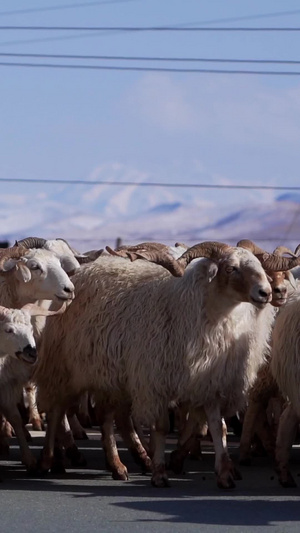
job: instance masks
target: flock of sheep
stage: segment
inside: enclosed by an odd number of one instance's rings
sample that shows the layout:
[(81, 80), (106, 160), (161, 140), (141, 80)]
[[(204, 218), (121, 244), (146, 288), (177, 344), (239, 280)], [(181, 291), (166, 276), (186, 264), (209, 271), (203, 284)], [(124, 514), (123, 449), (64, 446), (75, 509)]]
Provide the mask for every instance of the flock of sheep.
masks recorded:
[[(300, 263), (297, 253), (280, 246), (270, 254), (246, 239), (234, 246), (216, 242), (204, 242), (188, 248), (181, 243), (171, 247), (156, 242), (89, 252), (82, 254), (72, 249), (66, 241), (28, 238), (0, 251), (0, 407), (1, 416), (0, 452), (7, 449), (12, 425), (20, 446), (22, 462), (30, 473), (64, 469), (63, 454), (70, 458), (73, 464), (84, 465), (85, 460), (76, 445), (72, 429), (79, 425), (75, 415), (79, 400), (89, 394), (93, 399), (95, 412), (102, 434), (102, 441), (107, 463), (114, 479), (128, 479), (127, 467), (120, 460), (114, 434), (115, 425), (135, 459), (147, 470), (152, 472), (152, 484), (157, 487), (169, 485), (165, 458), (165, 442), (169, 427), (169, 414), (171, 406), (181, 419), (177, 448), (172, 452), (168, 467), (179, 472), (198, 435), (209, 430), (215, 448), (215, 471), (219, 488), (232, 488), (241, 475), (228, 454), (225, 421), (237, 413), (244, 416), (240, 447), (240, 463), (250, 463), (252, 449), (258, 441), (275, 459), (280, 483), (284, 486), (295, 486), (288, 464), (290, 449), (298, 429), (300, 414), (300, 366), (297, 353), (300, 348), (298, 272)], [(38, 424), (40, 411), (46, 414), (47, 427), (44, 448), (38, 461), (28, 446), (26, 431), (18, 404), (25, 388), (32, 396), (37, 391), (37, 405), (32, 403), (33, 417)], [(150, 427), (150, 442), (146, 441), (141, 425)]]

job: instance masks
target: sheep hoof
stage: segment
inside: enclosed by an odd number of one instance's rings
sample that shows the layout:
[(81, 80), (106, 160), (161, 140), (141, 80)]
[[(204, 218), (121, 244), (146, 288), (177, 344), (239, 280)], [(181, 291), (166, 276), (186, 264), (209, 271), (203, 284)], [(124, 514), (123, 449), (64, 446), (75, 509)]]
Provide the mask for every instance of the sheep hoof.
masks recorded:
[(146, 456), (146, 457), (142, 462), (142, 472), (143, 474), (152, 472), (152, 462), (150, 458), (151, 457)]
[(218, 488), (223, 489), (232, 489), (236, 487), (232, 476), (230, 475), (228, 475), (225, 479), (223, 478), (218, 477), (217, 480), (217, 484)]
[(112, 478), (115, 480), (120, 480), (127, 481), (129, 478), (127, 468), (123, 465), (124, 468), (112, 469)]
[(170, 487), (169, 479), (168, 478), (164, 465), (158, 465), (154, 470), (152, 475), (151, 482), (152, 486), (160, 488), (166, 487)]
[(76, 445), (70, 446), (72, 447), (67, 448), (65, 452), (67, 457), (70, 459), (71, 463), (72, 466), (79, 467), (83, 467), (87, 466), (87, 462), (85, 458), (81, 452), (78, 449)]
[(171, 452), (169, 461), (168, 466), (167, 468), (173, 471), (176, 475), (180, 475), (183, 471), (184, 463), (184, 457), (180, 454), (178, 450), (173, 450), (175, 451)]
[(170, 487), (170, 483), (167, 477), (168, 476), (158, 478), (158, 476), (154, 477), (156, 478), (152, 477), (151, 482), (152, 486), (157, 488), (161, 488)]
[(145, 451), (143, 453), (139, 453), (136, 449), (131, 449), (131, 454), (136, 464), (142, 468), (142, 473), (147, 473), (152, 472), (152, 462)]
[(279, 482), (282, 487), (287, 488), (293, 488), (297, 487), (297, 485), (293, 477), (290, 472), (286, 472), (286, 473), (280, 475), (279, 478)]
[(32, 430), (37, 431), (42, 431), (46, 428), (45, 427), (42, 421), (38, 419), (32, 419), (31, 424), (32, 426)]

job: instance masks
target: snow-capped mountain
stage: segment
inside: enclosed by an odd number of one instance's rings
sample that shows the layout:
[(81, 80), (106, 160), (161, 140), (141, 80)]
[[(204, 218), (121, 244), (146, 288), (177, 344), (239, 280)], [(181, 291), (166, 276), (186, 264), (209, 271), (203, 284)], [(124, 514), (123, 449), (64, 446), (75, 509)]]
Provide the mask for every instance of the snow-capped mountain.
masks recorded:
[[(32, 194), (2, 195), (0, 201), (1, 240), (7, 240), (11, 243), (28, 235), (50, 238), (61, 237), (69, 240), (72, 245), (82, 251), (114, 244), (119, 237), (125, 244), (146, 241), (159, 241), (171, 244), (177, 241), (192, 244), (206, 240), (216, 240), (234, 244), (241, 238), (251, 238), (267, 249), (271, 249), (282, 243), (292, 247), (299, 243), (300, 235), (298, 230), (300, 223), (300, 195), (295, 193), (282, 194), (276, 198), (257, 197), (252, 193), (240, 195), (234, 191), (220, 191), (208, 192), (204, 189), (137, 186), (128, 186), (127, 181), (149, 182), (149, 178), (139, 175), (122, 173), (123, 185), (116, 187), (97, 183), (88, 185), (52, 185), (51, 190), (34, 192)], [(117, 181), (119, 169), (116, 167), (113, 178)], [(98, 173), (93, 179), (100, 181)]]

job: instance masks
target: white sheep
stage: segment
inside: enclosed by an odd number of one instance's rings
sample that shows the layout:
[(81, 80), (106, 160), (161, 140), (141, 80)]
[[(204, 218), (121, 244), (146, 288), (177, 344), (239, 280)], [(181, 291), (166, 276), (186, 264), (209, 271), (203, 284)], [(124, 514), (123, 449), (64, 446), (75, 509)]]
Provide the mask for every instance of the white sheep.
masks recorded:
[[(27, 304), (36, 302), (44, 298), (55, 301), (56, 305), (61, 305), (61, 301), (71, 301), (74, 297), (74, 286), (68, 276), (63, 269), (58, 258), (51, 252), (47, 250), (36, 249), (28, 250), (22, 247), (13, 247), (13, 248), (1, 250), (0, 257), (0, 304), (12, 308), (21, 308)], [(10, 397), (10, 402), (16, 406), (22, 393), (22, 388), (26, 383), (32, 373), (32, 369), (26, 370), (25, 375), (20, 365), (14, 367), (15, 371), (6, 373), (5, 381), (1, 386), (2, 393)], [(48, 314), (47, 310), (40, 309), (39, 314), (44, 316)], [(29, 470), (32, 466), (34, 459), (27, 460)], [(0, 368), (0, 383), (4, 369)], [(18, 412), (18, 423), (19, 425), (22, 421)], [(27, 451), (27, 459), (31, 452)]]
[(299, 422), (300, 418), (300, 359), (299, 355), (300, 343), (299, 315), (300, 313), (300, 293), (298, 289), (278, 315), (274, 328), (272, 339), (273, 348), (272, 348), (271, 371), (285, 399), (289, 400), (288, 404), (280, 418), (277, 436), (275, 456), (278, 474), (280, 483), (286, 487), (292, 487), (296, 485), (288, 465), (290, 449), (293, 443)]
[[(37, 356), (36, 345), (33, 333), (33, 328), (31, 322), (31, 317), (40, 314), (53, 314), (53, 312), (45, 311), (32, 304), (27, 304), (21, 309), (9, 309), (0, 305), (0, 408), (6, 418), (13, 427), (21, 449), (21, 458), (29, 472), (35, 465), (35, 461), (28, 447), (19, 412), (16, 404), (20, 394), (20, 381), (25, 382), (32, 373), (32, 366), (37, 362)], [(63, 312), (63, 308), (58, 312)]]
[[(158, 266), (138, 261), (134, 263), (116, 258), (102, 257), (81, 269), (73, 278), (76, 290), (76, 299), (64, 315), (47, 323), (41, 347), (41, 362), (36, 372), (41, 408), (47, 411), (49, 422), (42, 463), (47, 469), (53, 456), (53, 447), (57, 424), (69, 403), (85, 390), (91, 390), (103, 404), (108, 403), (114, 407), (121, 402), (131, 402), (134, 418), (155, 426), (152, 484), (159, 486), (167, 483), (164, 461), (165, 421), (170, 401), (186, 401), (195, 409), (204, 407), (215, 446), (218, 483), (221, 487), (233, 486), (234, 468), (228, 456), (226, 443), (222, 433), (222, 414), (232, 414), (243, 406), (246, 392), (251, 385), (268, 349), (268, 340), (274, 315), (273, 307), (267, 305), (271, 298), (271, 288), (260, 262), (247, 250), (216, 243), (204, 243), (190, 249), (176, 262), (169, 256), (160, 262), (178, 275), (183, 274), (184, 267), (195, 257), (207, 257), (190, 266), (181, 278), (175, 278)], [(277, 270), (283, 270), (285, 262), (277, 260)], [(270, 264), (275, 259), (269, 254)]]

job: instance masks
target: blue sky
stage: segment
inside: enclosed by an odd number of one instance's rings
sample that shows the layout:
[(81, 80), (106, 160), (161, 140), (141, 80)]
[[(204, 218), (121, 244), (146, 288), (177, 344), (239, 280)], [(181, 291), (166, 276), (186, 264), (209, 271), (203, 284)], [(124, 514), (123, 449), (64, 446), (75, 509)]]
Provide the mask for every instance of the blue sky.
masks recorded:
[[(300, 95), (300, 77), (151, 72), (93, 71), (0, 66), (0, 108), (1, 116), (0, 143), (0, 179), (97, 180), (238, 184), (299, 185)], [(104, 233), (108, 222), (124, 224), (125, 217), (142, 216), (158, 205), (182, 203), (199, 208), (199, 227), (206, 225), (209, 216), (215, 223), (224, 210), (230, 212), (257, 202), (271, 206), (279, 192), (195, 190), (115, 187), (17, 183), (2, 182), (0, 195), (2, 237), (10, 235), (22, 236), (29, 230), (46, 237), (45, 232), (64, 231), (64, 235), (75, 239), (78, 228), (83, 244), (91, 228)], [(300, 26), (300, 10), (298, 1), (262, 1), (140, 0), (96, 2), (51, 1), (25, 2), (18, 0), (1, 0), (0, 26), (228, 26)], [(299, 60), (300, 33), (188, 32), (65, 32), (6, 30), (0, 31), (0, 53), (20, 53), (220, 58), (236, 59)], [(193, 68), (225, 68), (300, 71), (300, 66), (267, 65), (189, 64), (175, 65)], [(46, 63), (46, 59), (0, 57), (0, 62), (27, 62)], [(78, 60), (78, 64), (128, 65), (130, 62)], [(174, 65), (141, 61), (136, 65), (166, 67)], [(50, 63), (77, 63), (71, 60), (49, 59)], [(83, 223), (80, 227), (73, 224), (76, 218)], [(209, 215), (212, 207), (218, 209)], [(249, 221), (249, 237), (252, 229)]]

